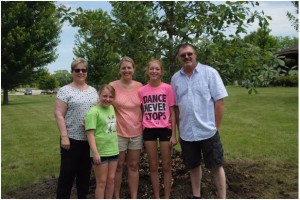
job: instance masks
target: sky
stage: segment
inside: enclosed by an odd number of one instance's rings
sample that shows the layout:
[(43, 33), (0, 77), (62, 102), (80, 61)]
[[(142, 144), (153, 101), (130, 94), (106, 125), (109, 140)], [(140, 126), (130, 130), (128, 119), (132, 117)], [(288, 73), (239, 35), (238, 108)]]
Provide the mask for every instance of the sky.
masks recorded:
[[(259, 1), (260, 5), (256, 7), (255, 6), (256, 10), (261, 11), (263, 10), (265, 14), (272, 17), (272, 21), (269, 21), (271, 31), (271, 35), (276, 36), (281, 36), (298, 37), (298, 32), (292, 27), (291, 23), (286, 15), (288, 11), (294, 15), (295, 15), (295, 8), (290, 1)], [(75, 42), (75, 37), (74, 37), (78, 30), (78, 28), (71, 27), (68, 23), (65, 23), (62, 28), (62, 31), (60, 35), (60, 39), (61, 41), (57, 48), (58, 57), (55, 61), (51, 63), (46, 66), (51, 74), (58, 70), (66, 70), (70, 71), (70, 67), (71, 63), (75, 57), (73, 53), (73, 49)], [(109, 2), (105, 1), (59, 1), (56, 3), (65, 5), (67, 7), (71, 7), (71, 9), (75, 11), (77, 7), (81, 7), (84, 9), (101, 9), (110, 13), (112, 8)], [(256, 24), (251, 26), (247, 29), (249, 33), (257, 30), (258, 26), (256, 22)]]

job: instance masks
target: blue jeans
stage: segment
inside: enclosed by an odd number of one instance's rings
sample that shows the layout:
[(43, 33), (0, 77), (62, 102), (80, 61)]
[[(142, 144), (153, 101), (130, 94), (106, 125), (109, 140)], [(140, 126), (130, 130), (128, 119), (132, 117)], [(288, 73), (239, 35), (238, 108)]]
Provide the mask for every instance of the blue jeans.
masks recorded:
[(90, 156), (89, 154), (90, 152), (88, 141), (82, 141), (70, 139), (70, 149), (66, 150), (60, 147), (61, 156), (61, 160), (60, 173), (58, 180), (57, 193), (57, 199), (69, 199), (70, 197), (73, 184), (75, 177), (76, 181), (77, 195), (78, 199), (82, 199), (86, 198), (86, 197), (89, 192), (89, 185), (91, 169)]

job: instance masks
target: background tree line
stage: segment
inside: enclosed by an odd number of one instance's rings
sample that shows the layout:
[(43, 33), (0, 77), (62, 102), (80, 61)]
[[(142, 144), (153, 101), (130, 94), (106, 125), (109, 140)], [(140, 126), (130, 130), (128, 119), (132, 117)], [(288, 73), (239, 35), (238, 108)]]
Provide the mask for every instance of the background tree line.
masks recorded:
[[(277, 77), (288, 73), (282, 73), (287, 64), (276, 57), (275, 53), (283, 48), (298, 44), (298, 38), (280, 37), (271, 36), (268, 22), (272, 18), (257, 11), (251, 12), (249, 7), (258, 5), (258, 2), (226, 2), (222, 4), (217, 4), (210, 2), (111, 2), (112, 8), (111, 15), (101, 10), (84, 10), (80, 9), (68, 16), (73, 26), (79, 27), (79, 31), (76, 37), (75, 55), (87, 58), (90, 62), (89, 82), (96, 87), (101, 84), (106, 83), (118, 78), (117, 64), (120, 58), (126, 55), (132, 57), (137, 64), (136, 80), (146, 83), (143, 70), (150, 58), (162, 59), (166, 73), (163, 81), (169, 82), (171, 77), (180, 67), (176, 61), (176, 50), (178, 45), (184, 42), (188, 42), (195, 45), (199, 53), (199, 61), (210, 65), (218, 69), (223, 79), (226, 84), (238, 84), (248, 88), (250, 94), (258, 86), (268, 86)], [(252, 23), (257, 18), (260, 28), (256, 31), (242, 38), (240, 33), (246, 33), (246, 26)], [(230, 36), (226, 31), (230, 28), (236, 30)], [(285, 68), (290, 71), (292, 66)]]
[[(111, 15), (101, 10), (84, 10), (80, 7), (74, 12), (64, 6), (50, 2), (1, 2), (2, 56), (1, 74), (2, 78), (1, 86), (4, 94), (3, 103), (8, 105), (8, 91), (16, 88), (21, 84), (29, 84), (37, 81), (42, 88), (49, 87), (46, 80), (60, 80), (51, 87), (65, 85), (70, 79), (69, 72), (58, 70), (53, 76), (43, 67), (56, 59), (57, 55), (55, 49), (59, 42), (59, 34), (63, 23), (66, 19), (75, 27), (79, 27), (73, 52), (76, 57), (85, 57), (89, 62), (89, 71), (88, 82), (95, 87), (119, 78), (117, 64), (122, 56), (130, 56), (135, 60), (137, 67), (135, 77), (138, 81), (146, 82), (143, 69), (151, 58), (162, 59), (166, 73), (163, 81), (169, 82), (170, 78), (180, 67), (176, 60), (176, 45), (186, 42), (192, 43), (200, 54), (198, 58), (201, 63), (207, 63), (218, 69), (225, 83), (230, 84), (236, 83), (247, 87), (250, 92), (258, 86), (268, 86), (273, 79), (282, 74), (282, 69), (286, 68), (286, 63), (274, 56), (275, 52), (290, 45), (298, 44), (298, 38), (271, 37), (268, 22), (272, 18), (259, 11), (251, 12), (251, 7), (259, 6), (259, 2), (227, 2), (221, 3), (197, 1), (173, 1), (123, 2), (111, 1), (112, 9)], [(257, 19), (260, 27), (257, 31), (242, 38), (240, 34), (246, 34), (246, 27), (253, 22)], [(293, 16), (290, 12), (288, 16), (293, 23), (293, 27), (298, 28)], [(234, 30), (232, 35), (227, 33), (229, 29)], [(298, 14), (298, 3), (294, 3)]]

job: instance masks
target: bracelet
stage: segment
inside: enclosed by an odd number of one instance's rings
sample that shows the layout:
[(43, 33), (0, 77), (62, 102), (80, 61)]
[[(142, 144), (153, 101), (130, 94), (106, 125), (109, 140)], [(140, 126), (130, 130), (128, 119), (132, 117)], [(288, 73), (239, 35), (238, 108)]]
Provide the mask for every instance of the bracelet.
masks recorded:
[(68, 137), (68, 135), (61, 135), (61, 137)]

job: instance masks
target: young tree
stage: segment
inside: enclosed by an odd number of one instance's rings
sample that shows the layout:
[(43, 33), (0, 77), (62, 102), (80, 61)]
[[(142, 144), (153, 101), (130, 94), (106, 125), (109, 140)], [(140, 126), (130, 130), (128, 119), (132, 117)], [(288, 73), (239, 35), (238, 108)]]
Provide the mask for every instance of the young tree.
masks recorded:
[[(213, 2), (193, 1), (152, 1), (142, 2), (114, 1), (110, 3), (113, 7), (112, 16), (104, 15), (101, 10), (93, 11), (95, 12), (78, 10), (73, 25), (80, 27), (79, 36), (76, 46), (76, 55), (80, 55), (85, 56), (93, 67), (89, 74), (89, 78), (95, 82), (100, 79), (106, 79), (108, 73), (107, 69), (111, 69), (113, 63), (117, 63), (121, 56), (127, 55), (133, 58), (137, 63), (140, 69), (145, 66), (148, 60), (152, 57), (163, 60), (166, 70), (165, 81), (169, 81), (169, 79), (178, 68), (176, 64), (176, 49), (177, 45), (183, 42), (189, 42), (197, 46), (201, 46), (201, 38), (206, 37), (213, 41), (226, 37), (224, 32), (228, 29), (234, 30), (233, 36), (246, 32), (246, 26), (258, 19), (260, 25), (267, 24), (270, 18), (263, 15), (263, 12), (257, 12), (251, 13), (248, 5), (255, 6), (259, 3), (245, 2), (236, 2), (228, 1), (223, 4), (218, 4)], [(135, 77), (144, 83), (142, 72), (138, 70), (139, 77)], [(107, 65), (111, 68), (102, 67)]]
[(15, 88), (21, 84), (30, 84), (32, 80), (37, 78), (39, 70), (43, 69), (45, 65), (54, 61), (57, 56), (55, 48), (59, 42), (59, 34), (61, 29), (61, 25), (59, 21), (59, 17), (53, 2), (37, 1), (6, 1), (1, 3), (1, 40), (2, 44), (1, 49), (1, 57), (2, 61), (1, 72), (1, 86), (3, 90), (3, 103), (4, 105), (9, 103), (8, 96), (8, 91)]
[(137, 67), (136, 68), (135, 78), (142, 82), (145, 82), (144, 69), (147, 63), (151, 57), (156, 57), (160, 58), (162, 52), (157, 43), (156, 36), (153, 29), (153, 14), (147, 2), (138, 2), (140, 1), (132, 2), (116, 2), (111, 2), (113, 8), (111, 13), (112, 13), (115, 25), (114, 29), (116, 33), (122, 36), (117, 38), (116, 48), (121, 56), (129, 56), (134, 60)]
[(70, 72), (67, 71), (69, 70), (58, 70), (56, 71), (55, 71), (53, 75), (57, 80), (59, 82), (59, 86), (61, 87), (68, 84), (72, 81), (72, 78)]
[[(149, 17), (147, 13), (148, 8), (139, 2), (131, 2), (132, 7), (134, 4), (136, 9), (135, 12), (125, 7), (129, 5), (124, 2), (119, 2), (116, 6), (113, 1), (112, 3), (116, 8), (111, 12), (117, 16), (113, 19), (105, 12), (100, 9), (95, 11), (89, 10), (83, 11), (81, 8), (77, 9), (77, 13), (71, 22), (73, 26), (76, 26), (80, 28), (76, 36), (76, 41), (74, 51), (74, 55), (84, 57), (89, 61), (89, 70), (88, 83), (97, 87), (101, 84), (106, 83), (119, 78), (118, 73), (117, 65), (121, 57), (125, 56), (129, 56), (135, 60), (136, 68), (135, 78), (139, 80), (143, 80), (143, 68), (152, 55), (148, 53), (150, 48), (148, 44), (155, 44), (155, 42), (151, 43), (148, 31)], [(132, 23), (137, 17), (144, 23)], [(144, 50), (146, 46), (149, 50)]]
[(244, 38), (244, 42), (249, 43), (258, 47), (263, 50), (273, 51), (271, 52), (275, 53), (280, 48), (278, 39), (274, 36), (270, 35), (271, 29), (270, 29), (266, 26), (263, 25), (262, 28), (257, 29), (257, 31), (253, 32), (248, 35), (247, 34)]
[(52, 75), (49, 73), (45, 73), (44, 75), (40, 77), (38, 81), (38, 85), (39, 89), (46, 90), (52, 90), (56, 89), (59, 85), (59, 83), (57, 79), (56, 79), (54, 75)]
[[(223, 4), (217, 4), (213, 2), (205, 1), (152, 1), (148, 2), (140, 2), (136, 3), (128, 2), (112, 2), (113, 10), (112, 14), (119, 20), (119, 24), (121, 23), (128, 26), (126, 31), (134, 32), (142, 30), (136, 27), (148, 27), (145, 31), (154, 36), (151, 41), (145, 40), (144, 44), (139, 46), (142, 52), (147, 52), (154, 57), (164, 60), (167, 68), (166, 73), (167, 77), (172, 76), (176, 70), (176, 46), (183, 42), (189, 42), (198, 45), (201, 41), (201, 37), (206, 36), (213, 40), (225, 37), (225, 31), (229, 28), (234, 29), (236, 35), (246, 32), (246, 27), (248, 23), (253, 23), (256, 17), (259, 21), (260, 26), (263, 23), (267, 24), (267, 18), (263, 14), (256, 11), (251, 13), (247, 2), (236, 2), (228, 1)], [(142, 11), (148, 13), (149, 19), (145, 21), (144, 17), (137, 17), (139, 13), (140, 4), (148, 6), (148, 12)], [(131, 13), (130, 17), (128, 17), (122, 13)], [(253, 7), (259, 3), (252, 3)], [(142, 43), (140, 42), (134, 45)], [(119, 17), (121, 14), (122, 18)]]
[(113, 27), (114, 25), (112, 19), (108, 16), (107, 12), (103, 12), (102, 10), (91, 10), (83, 11), (81, 8), (77, 9), (77, 13), (71, 22), (73, 26), (76, 26), (80, 28), (78, 32), (75, 37), (75, 47), (73, 50), (74, 54), (78, 57), (85, 57), (88, 61), (88, 71), (89, 75), (87, 79), (88, 83), (96, 88), (103, 83), (107, 83), (117, 76), (117, 70), (114, 70), (114, 68), (118, 62), (119, 58), (118, 50), (116, 49), (118, 45), (114, 43), (118, 42), (116, 37), (120, 37), (121, 36), (115, 33)]

